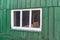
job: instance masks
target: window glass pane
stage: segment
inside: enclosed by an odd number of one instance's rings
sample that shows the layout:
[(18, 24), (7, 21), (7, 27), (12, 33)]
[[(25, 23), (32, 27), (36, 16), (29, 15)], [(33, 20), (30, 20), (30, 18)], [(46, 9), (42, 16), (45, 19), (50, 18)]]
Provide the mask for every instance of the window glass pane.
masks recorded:
[(40, 10), (32, 10), (32, 22), (30, 23), (32, 23), (31, 27), (35, 28), (39, 28), (40, 26)]
[(22, 27), (29, 27), (29, 11), (22, 11)]
[(20, 26), (20, 11), (14, 11), (14, 26)]

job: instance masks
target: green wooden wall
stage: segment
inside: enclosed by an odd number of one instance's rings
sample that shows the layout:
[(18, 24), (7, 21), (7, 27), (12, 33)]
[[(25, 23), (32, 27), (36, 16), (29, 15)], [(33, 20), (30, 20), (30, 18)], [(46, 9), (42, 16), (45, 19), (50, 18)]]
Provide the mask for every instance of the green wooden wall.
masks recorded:
[[(60, 40), (60, 0), (0, 0), (0, 40)], [(41, 21), (43, 22), (42, 25), (42, 31), (40, 32), (29, 31), (17, 30), (11, 30), (11, 10), (14, 9), (22, 9), (23, 8), (42, 8), (43, 11), (42, 12), (43, 15), (42, 16), (43, 20)]]

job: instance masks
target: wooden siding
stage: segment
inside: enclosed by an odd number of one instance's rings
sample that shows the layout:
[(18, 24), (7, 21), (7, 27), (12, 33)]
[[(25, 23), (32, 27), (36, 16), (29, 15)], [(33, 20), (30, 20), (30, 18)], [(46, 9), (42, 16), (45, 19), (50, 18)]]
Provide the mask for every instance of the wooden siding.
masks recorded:
[[(60, 0), (0, 0), (0, 40), (60, 40)], [(11, 30), (11, 11), (12, 9), (16, 9), (29, 8), (40, 8), (40, 7), (44, 10), (42, 11), (43, 13), (42, 12), (43, 16), (42, 14), (43, 18), (42, 22), (43, 20), (43, 24), (42, 27), (43, 25), (42, 30), (41, 32), (28, 31), (18, 30)]]
[(51, 6), (49, 7), (54, 6), (60, 6), (60, 0), (0, 0), (0, 9), (10, 9), (23, 8), (29, 8), (33, 7), (31, 8), (36, 7), (47, 7)]

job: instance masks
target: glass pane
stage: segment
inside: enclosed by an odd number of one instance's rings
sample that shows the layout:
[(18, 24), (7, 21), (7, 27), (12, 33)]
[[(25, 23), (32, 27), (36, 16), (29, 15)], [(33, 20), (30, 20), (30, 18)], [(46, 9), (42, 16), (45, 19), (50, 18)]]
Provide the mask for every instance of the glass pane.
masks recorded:
[(32, 22), (30, 23), (32, 23), (31, 27), (35, 28), (39, 28), (40, 26), (40, 10), (32, 10)]
[(22, 27), (29, 27), (29, 11), (23, 11), (22, 14)]
[(20, 26), (20, 11), (14, 11), (14, 26)]

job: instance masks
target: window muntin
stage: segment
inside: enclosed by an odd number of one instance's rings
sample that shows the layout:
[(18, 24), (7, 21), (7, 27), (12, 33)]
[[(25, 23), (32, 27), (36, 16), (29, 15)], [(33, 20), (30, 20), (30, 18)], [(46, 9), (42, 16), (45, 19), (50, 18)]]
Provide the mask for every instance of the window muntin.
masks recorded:
[[(16, 30), (31, 30), (31, 31), (41, 31), (42, 30), (42, 8), (36, 8), (36, 9), (20, 9), (20, 10), (11, 10), (11, 28)], [(14, 16), (13, 16), (14, 15), (14, 11), (20, 11), (20, 26), (18, 27), (16, 26), (14, 27), (14, 22), (13, 21), (14, 21)], [(33, 17), (33, 15), (37, 14), (38, 16), (35, 16), (35, 18)], [(31, 24), (34, 24), (34, 22), (37, 24), (37, 26)], [(29, 21), (25, 24), (26, 20)], [(26, 19), (24, 19), (24, 16), (26, 16), (26, 17), (25, 17)], [(34, 21), (32, 21), (34, 19)], [(37, 21), (35, 19), (37, 19)], [(25, 22), (22, 21), (25, 21)], [(27, 17), (27, 16), (29, 16)], [(24, 19), (24, 20), (23, 20)]]

